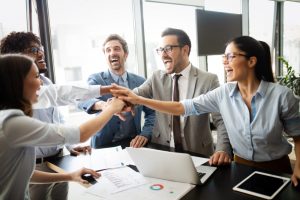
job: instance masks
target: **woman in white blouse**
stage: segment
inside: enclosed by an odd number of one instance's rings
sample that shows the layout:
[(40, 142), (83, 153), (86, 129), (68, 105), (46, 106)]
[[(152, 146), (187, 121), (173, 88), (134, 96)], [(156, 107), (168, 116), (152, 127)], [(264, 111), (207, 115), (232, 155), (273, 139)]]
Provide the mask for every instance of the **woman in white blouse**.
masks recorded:
[(73, 144), (85, 141), (100, 129), (108, 122), (115, 113), (121, 111), (124, 106), (124, 102), (117, 99), (112, 99), (108, 107), (98, 116), (87, 121), (79, 126), (71, 126), (48, 124), (32, 118), (32, 104), (36, 102), (38, 98), (38, 92), (41, 86), (38, 69), (32, 60), (25, 56), (10, 54), (12, 55), (0, 56), (0, 153), (0, 158), (1, 162), (0, 169), (0, 199), (29, 199), (28, 190), (28, 186), (29, 182), (40, 183), (45, 183), (63, 181), (75, 181), (85, 183), (87, 182), (81, 178), (81, 175), (88, 173), (98, 178), (101, 175), (90, 169), (82, 169), (72, 173), (62, 174), (57, 174), (34, 171), (35, 163), (35, 146), (49, 146), (61, 144)]

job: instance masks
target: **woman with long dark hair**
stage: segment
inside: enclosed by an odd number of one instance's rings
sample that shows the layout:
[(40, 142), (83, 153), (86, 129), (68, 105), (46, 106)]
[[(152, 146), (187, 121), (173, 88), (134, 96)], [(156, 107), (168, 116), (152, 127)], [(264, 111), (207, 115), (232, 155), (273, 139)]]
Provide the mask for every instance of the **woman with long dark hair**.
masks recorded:
[(32, 112), (32, 104), (38, 100), (38, 92), (41, 86), (41, 82), (38, 69), (33, 60), (28, 57), (19, 55), (8, 54), (4, 56), (0, 56), (0, 149), (0, 158), (1, 162), (0, 169), (0, 199), (29, 199), (28, 188), (29, 181), (36, 183), (44, 183), (64, 181), (76, 181), (86, 183), (80, 176), (84, 174), (89, 173), (96, 177), (101, 176), (93, 170), (86, 169), (82, 169), (72, 173), (63, 174), (59, 174), (36, 171), (33, 173), (35, 165), (35, 146), (50, 146), (67, 143), (73, 144), (85, 141), (100, 129), (108, 122), (115, 113), (121, 111), (124, 106), (124, 102), (117, 99), (112, 99), (108, 107), (98, 116), (87, 121), (79, 126), (69, 126), (50, 124), (31, 118)]

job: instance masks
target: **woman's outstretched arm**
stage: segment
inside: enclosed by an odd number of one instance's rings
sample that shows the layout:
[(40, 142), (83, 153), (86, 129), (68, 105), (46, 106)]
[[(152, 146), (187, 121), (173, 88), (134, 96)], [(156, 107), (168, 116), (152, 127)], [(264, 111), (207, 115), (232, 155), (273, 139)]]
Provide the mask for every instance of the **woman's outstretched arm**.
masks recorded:
[(113, 89), (111, 89), (111, 93), (115, 96), (122, 100), (123, 100), (132, 104), (139, 104), (144, 105), (150, 108), (158, 111), (161, 112), (174, 115), (180, 115), (184, 114), (184, 107), (181, 102), (166, 101), (162, 101), (145, 98), (137, 95), (130, 90), (130, 89), (113, 84)]

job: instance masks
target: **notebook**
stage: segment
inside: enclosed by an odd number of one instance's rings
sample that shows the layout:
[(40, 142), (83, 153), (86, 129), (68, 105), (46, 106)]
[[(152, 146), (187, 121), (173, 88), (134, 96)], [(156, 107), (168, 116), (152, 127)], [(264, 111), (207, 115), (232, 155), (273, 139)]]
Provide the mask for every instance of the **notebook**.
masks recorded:
[(194, 184), (204, 184), (217, 168), (216, 167), (206, 166), (202, 165), (195, 167), (191, 157), (189, 154), (183, 153), (170, 152), (152, 149), (146, 148), (134, 148), (128, 147), (126, 149), (129, 155), (135, 164), (135, 165), (141, 174), (147, 177), (162, 179), (179, 182)]

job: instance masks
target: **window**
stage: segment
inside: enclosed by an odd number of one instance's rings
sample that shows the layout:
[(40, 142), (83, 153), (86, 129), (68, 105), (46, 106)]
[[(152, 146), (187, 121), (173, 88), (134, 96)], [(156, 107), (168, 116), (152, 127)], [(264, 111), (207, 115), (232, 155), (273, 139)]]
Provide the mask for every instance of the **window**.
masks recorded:
[(195, 11), (195, 7), (191, 6), (176, 5), (160, 3), (144, 2), (144, 24), (146, 47), (147, 72), (147, 76), (150, 77), (153, 72), (158, 69), (164, 69), (163, 61), (162, 63), (160, 56), (157, 55), (155, 50), (158, 46), (161, 36), (160, 36), (163, 30), (169, 27), (181, 29), (185, 31), (189, 36), (191, 40), (192, 46), (190, 56), (190, 62), (197, 66), (197, 53), (196, 32)]
[(283, 30), (284, 28), (283, 41), (283, 54), (286, 59), (287, 59), (291, 66), (293, 66), (296, 73), (300, 73), (300, 37), (299, 32), (300, 34), (300, 21), (295, 19), (300, 19), (300, 12), (299, 14), (300, 7), (300, 3), (286, 1), (285, 3), (284, 1), (284, 20), (283, 24), (284, 24)]
[(26, 9), (26, 1), (14, 0), (0, 0), (0, 39), (2, 38), (8, 34), (13, 31), (27, 31)]
[(267, 0), (251, 0), (249, 3), (249, 34), (256, 39), (265, 41), (266, 42), (270, 45), (272, 44), (273, 24), (274, 10), (274, 2)]
[[(274, 3), (273, 1), (265, 0), (252, 0), (250, 1), (249, 2), (249, 34), (250, 36), (255, 38), (255, 39), (264, 41), (269, 44), (270, 48), (272, 48), (273, 27), (274, 13)], [(275, 63), (273, 59), (273, 70), (275, 73)], [(275, 50), (271, 49), (272, 53), (272, 55), (274, 55), (274, 51)]]
[[(56, 83), (61, 84), (69, 83), (76, 84), (80, 82), (86, 83), (88, 76), (97, 72), (108, 70), (108, 66), (105, 59), (102, 49), (102, 44), (109, 34), (118, 34), (124, 38), (128, 43), (129, 53), (126, 63), (127, 70), (136, 73), (138, 65), (136, 61), (135, 50), (135, 46), (132, 4), (131, 0), (111, 0), (107, 1), (91, 0), (48, 0), (52, 46), (54, 69)], [(84, 118), (90, 117), (90, 115), (84, 114), (73, 106), (68, 107), (59, 107), (68, 123), (80, 122)]]
[(85, 0), (48, 0), (53, 52), (54, 66), (55, 75), (57, 83), (74, 82), (80, 81), (85, 83), (90, 74), (104, 71), (108, 69), (102, 49), (102, 44), (108, 35), (115, 33), (120, 35), (127, 41), (129, 48), (129, 55), (126, 63), (128, 71), (136, 72), (138, 64), (135, 60), (135, 52), (132, 9), (132, 4), (131, 0), (112, 0), (108, 1), (90, 0), (88, 2)]
[(224, 12), (232, 13), (241, 14), (241, 0), (228, 0), (224, 1), (214, 0), (206, 0), (205, 3), (205, 10), (209, 10), (213, 11)]

